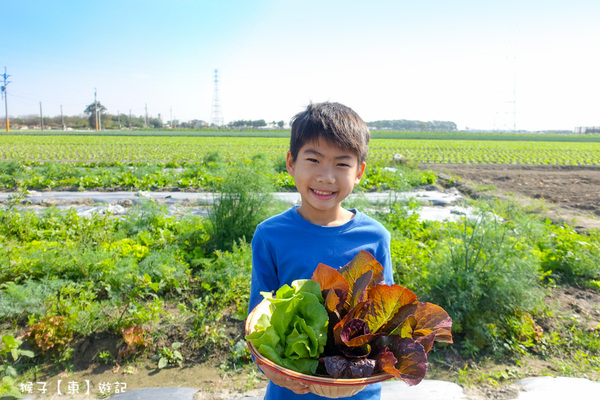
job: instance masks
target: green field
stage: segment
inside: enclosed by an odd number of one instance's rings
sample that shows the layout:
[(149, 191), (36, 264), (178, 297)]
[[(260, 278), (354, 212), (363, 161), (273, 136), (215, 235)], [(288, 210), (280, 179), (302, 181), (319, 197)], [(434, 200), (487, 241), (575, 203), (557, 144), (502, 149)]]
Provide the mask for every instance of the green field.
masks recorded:
[[(198, 137), (176, 136), (78, 136), (62, 135), (58, 136), (44, 135), (31, 136), (17, 135), (0, 136), (0, 160), (18, 160), (26, 162), (42, 162), (46, 161), (96, 163), (157, 163), (175, 166), (202, 161), (207, 154), (217, 152), (228, 161), (247, 159), (257, 154), (262, 154), (274, 160), (284, 157), (288, 144), (288, 139), (283, 137), (222, 137), (208, 136)], [(600, 141), (581, 142), (574, 136), (562, 136), (566, 141), (482, 140), (469, 140), (459, 139), (447, 140), (425, 139), (389, 139), (373, 138), (370, 145), (369, 164), (389, 163), (397, 153), (407, 160), (415, 163), (441, 163), (551, 165), (600, 165)]]
[[(153, 384), (159, 369), (207, 363), (223, 375), (238, 376), (251, 363), (242, 328), (248, 305), (251, 264), (250, 241), (257, 223), (289, 206), (276, 203), (268, 195), (273, 190), (292, 190), (294, 185), (283, 163), (288, 144), (287, 138), (230, 137), (51, 135), (4, 135), (0, 137), (0, 190), (20, 192), (0, 206), (0, 395), (18, 392), (18, 383), (61, 378), (66, 371), (71, 379), (87, 367), (99, 370), (136, 366)], [(390, 199), (385, 205), (352, 204), (382, 222), (391, 233), (391, 256), (395, 281), (418, 294), (419, 298), (444, 307), (453, 319), (454, 344), (431, 351), (429, 361), (430, 374), (448, 372), (454, 380), (466, 382), (482, 379), (494, 385), (532, 374), (525, 357), (540, 359), (549, 366), (534, 373), (600, 377), (600, 329), (551, 308), (552, 290), (564, 286), (600, 291), (600, 232), (580, 233), (567, 226), (556, 226), (536, 212), (527, 213), (516, 202), (485, 199), (467, 202), (475, 209), (479, 218), (440, 222), (420, 221), (418, 202), (399, 203)], [(372, 139), (368, 168), (360, 190), (411, 190), (436, 182), (435, 173), (414, 168), (417, 163), (482, 163), (538, 165), (600, 165), (600, 143), (590, 142), (400, 139)], [(168, 214), (166, 207), (150, 200), (134, 204), (125, 215), (95, 213), (88, 216), (51, 206), (38, 213), (25, 207), (27, 190), (209, 190), (221, 194), (220, 201), (209, 210), (209, 217)], [(511, 367), (511, 373), (482, 373), (477, 366), (488, 360), (501, 360)], [(100, 336), (113, 341), (90, 356), (79, 352)]]

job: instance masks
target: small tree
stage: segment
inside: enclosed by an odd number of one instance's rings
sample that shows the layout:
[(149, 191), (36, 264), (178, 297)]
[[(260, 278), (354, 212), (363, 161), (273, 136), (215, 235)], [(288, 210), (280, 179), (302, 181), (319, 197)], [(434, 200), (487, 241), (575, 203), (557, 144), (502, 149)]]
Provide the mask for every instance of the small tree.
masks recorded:
[(89, 115), (89, 124), (90, 128), (96, 128), (98, 122), (96, 118), (96, 113), (100, 114), (100, 117), (106, 111), (106, 107), (103, 106), (99, 101), (95, 101), (89, 105), (85, 108), (84, 113)]

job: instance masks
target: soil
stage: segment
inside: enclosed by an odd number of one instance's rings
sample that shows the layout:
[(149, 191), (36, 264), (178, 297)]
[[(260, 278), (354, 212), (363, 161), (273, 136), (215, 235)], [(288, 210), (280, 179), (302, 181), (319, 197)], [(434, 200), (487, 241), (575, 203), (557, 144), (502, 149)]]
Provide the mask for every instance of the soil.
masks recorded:
[(440, 173), (441, 183), (450, 184), (451, 181), (461, 191), (473, 197), (479, 197), (483, 195), (490, 195), (502, 198), (514, 198), (527, 207), (537, 207), (543, 215), (558, 223), (565, 223), (579, 231), (586, 231), (600, 229), (600, 167), (563, 166), (481, 165), (449, 164), (421, 164), (419, 169), (427, 169)]
[[(120, 367), (100, 362), (98, 356), (102, 351), (117, 352), (123, 341), (118, 337), (105, 334), (99, 334), (80, 341), (75, 348), (74, 361), (68, 371), (47, 375), (44, 370), (29, 379), (34, 382), (46, 381), (50, 392), (56, 391), (58, 380), (62, 380), (63, 394), (69, 381), (76, 381), (81, 385), (80, 393), (86, 393), (85, 381), (90, 381), (92, 397), (84, 395), (71, 396), (45, 395), (44, 399), (78, 399), (101, 398), (99, 388), (102, 382), (113, 383), (113, 393), (115, 382), (125, 382), (128, 390), (147, 387), (164, 387), (168, 386), (191, 387), (199, 390), (195, 397), (199, 400), (214, 400), (240, 397), (244, 395), (259, 396), (266, 383), (265, 378), (252, 367), (224, 369), (220, 367), (227, 354), (212, 354), (208, 361), (198, 362), (197, 354), (184, 353), (186, 361), (182, 367), (157, 368), (156, 360), (143, 356)], [(471, 197), (493, 196), (503, 199), (514, 198), (530, 209), (556, 222), (566, 223), (581, 231), (600, 229), (600, 168), (476, 165), (429, 165), (420, 165), (420, 169), (430, 169), (440, 174), (440, 182), (446, 186), (455, 186), (458, 190)], [(600, 324), (600, 293), (589, 288), (560, 287), (552, 290), (548, 295), (548, 302), (554, 302), (562, 316), (573, 319), (583, 329), (599, 330)], [(515, 371), (516, 376), (562, 375), (551, 362), (533, 357), (525, 357), (517, 364), (482, 364), (477, 367), (483, 372), (504, 371)], [(465, 394), (472, 400), (493, 399), (498, 400), (518, 397), (518, 388), (509, 384), (493, 385), (486, 381), (465, 387)], [(455, 382), (466, 362), (458, 357), (444, 362), (445, 366), (433, 367), (426, 379), (443, 379)], [(553, 328), (553, 319), (538, 322), (546, 330)], [(589, 373), (584, 377), (600, 381), (600, 373)], [(171, 342), (186, 338), (168, 337)], [(163, 347), (156, 342), (154, 352)]]

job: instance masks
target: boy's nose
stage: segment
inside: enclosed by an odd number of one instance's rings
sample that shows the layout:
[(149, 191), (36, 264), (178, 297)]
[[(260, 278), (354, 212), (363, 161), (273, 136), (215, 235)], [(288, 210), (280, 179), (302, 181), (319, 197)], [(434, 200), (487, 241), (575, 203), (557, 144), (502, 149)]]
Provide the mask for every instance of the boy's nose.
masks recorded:
[(325, 169), (321, 170), (317, 177), (317, 181), (320, 183), (334, 183), (335, 181), (335, 177), (332, 171), (328, 168), (323, 168)]

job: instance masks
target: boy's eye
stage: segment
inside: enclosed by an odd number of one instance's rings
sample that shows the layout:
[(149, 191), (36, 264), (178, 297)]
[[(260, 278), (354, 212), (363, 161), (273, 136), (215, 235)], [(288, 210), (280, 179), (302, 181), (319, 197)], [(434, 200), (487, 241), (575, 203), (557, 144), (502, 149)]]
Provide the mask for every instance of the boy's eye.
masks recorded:
[(343, 167), (349, 167), (350, 165), (346, 163), (339, 163), (338, 166)]
[(318, 160), (313, 158), (307, 158), (307, 161), (312, 162), (318, 162)]

